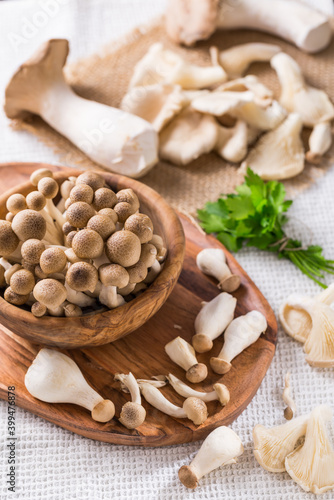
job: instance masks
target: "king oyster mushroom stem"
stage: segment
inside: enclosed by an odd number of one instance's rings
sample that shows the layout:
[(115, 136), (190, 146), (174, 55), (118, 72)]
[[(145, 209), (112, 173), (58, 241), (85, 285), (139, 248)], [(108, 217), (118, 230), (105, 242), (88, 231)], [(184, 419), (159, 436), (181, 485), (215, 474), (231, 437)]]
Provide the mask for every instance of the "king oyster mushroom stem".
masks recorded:
[(314, 127), (309, 138), (309, 150), (306, 154), (306, 160), (310, 163), (319, 164), (323, 156), (330, 148), (332, 144), (332, 136), (331, 123), (328, 121), (327, 121), (316, 124)]
[(232, 274), (226, 262), (226, 257), (224, 252), (222, 249), (212, 248), (207, 248), (198, 253), (196, 260), (198, 268), (205, 274), (215, 277), (218, 281), (218, 288), (226, 292), (234, 292), (240, 287), (240, 276)]
[(186, 371), (186, 377), (190, 382), (194, 383), (198, 383), (202, 381), (207, 377), (208, 371), (206, 366), (202, 363), (198, 363), (195, 353), (194, 348), (186, 341), (180, 337), (177, 337), (165, 345), (165, 351), (172, 361), (178, 365)]
[(157, 153), (158, 141), (157, 135), (151, 124), (140, 118), (115, 108), (79, 97), (64, 80), (63, 67), (66, 61), (69, 49), (67, 39), (53, 39), (43, 44), (35, 55), (21, 66), (14, 75), (6, 88), (5, 111), (8, 117), (14, 119), (27, 117), (32, 113), (39, 115), (52, 127), (67, 138), (90, 158), (109, 170), (133, 177), (140, 177), (152, 168), (158, 161)]
[(280, 46), (264, 43), (248, 43), (234, 46), (219, 53), (219, 61), (230, 77), (237, 77), (243, 75), (249, 67), (251, 63), (258, 61), (266, 62), (270, 61), (273, 56), (281, 51)]
[(189, 466), (182, 466), (179, 470), (178, 475), (181, 482), (188, 488), (193, 489), (197, 487), (200, 479), (207, 474), (219, 467), (231, 464), (236, 463), (239, 456), (243, 454), (244, 448), (239, 436), (231, 429), (224, 426), (220, 426), (210, 433), (205, 439), (195, 457), (192, 461)]
[(139, 386), (136, 379), (130, 371), (129, 374), (116, 374), (114, 378), (127, 388), (129, 392), (131, 397), (131, 401), (124, 404), (122, 408), (120, 417), (119, 419), (120, 423), (129, 429), (134, 429), (138, 427), (145, 421), (146, 415), (146, 411), (141, 403), (141, 398)]
[(332, 420), (332, 409), (326, 406), (321, 406), (314, 409), (309, 418), (307, 425), (304, 444), (293, 450), (285, 459), (285, 466), (286, 470), (290, 476), (303, 490), (318, 494), (334, 489), (334, 451), (330, 441), (325, 423)]
[(288, 420), (290, 420), (295, 416), (296, 412), (296, 406), (291, 394), (290, 376), (291, 376), (290, 372), (288, 372), (285, 376), (285, 383), (283, 392), (282, 397), (283, 401), (285, 402), (287, 406), (284, 411), (284, 417)]
[(231, 322), (233, 320), (237, 299), (225, 292), (221, 293), (209, 302), (205, 303), (195, 319), (195, 323), (194, 325), (196, 334), (193, 336), (192, 341), (193, 346), (197, 352), (203, 353), (211, 350), (213, 346), (213, 341), (220, 336)]
[(230, 399), (230, 394), (228, 388), (224, 384), (218, 383), (213, 384), (213, 391), (209, 392), (203, 392), (195, 390), (170, 373), (166, 376), (170, 384), (177, 393), (186, 398), (191, 397), (195, 397), (200, 399), (205, 402), (208, 402), (218, 400), (222, 406), (226, 406)]
[(273, 0), (269, 3), (265, 0), (239, 0), (237, 5), (231, 5), (226, 1), (218, 2), (218, 0), (205, 0), (199, 4), (189, 0), (182, 2), (175, 0), (170, 0), (166, 15), (166, 27), (168, 35), (173, 41), (187, 45), (191, 45), (199, 40), (206, 39), (218, 28), (230, 30), (244, 28), (267, 32), (287, 40), (291, 42), (306, 52), (314, 53), (323, 49), (329, 44), (332, 35), (329, 20), (325, 15), (303, 4), (291, 0), (287, 3), (283, 0)]
[[(267, 133), (262, 136), (241, 165), (241, 171), (245, 172), (248, 166), (264, 180), (284, 180), (295, 176), (302, 172), (304, 168), (304, 160), (305, 158), (303, 144), (301, 139), (302, 121), (301, 117), (296, 113), (291, 113), (282, 124), (275, 129)], [(268, 154), (272, 160), (268, 163)]]
[(183, 404), (182, 408), (177, 406), (172, 403), (160, 392), (158, 388), (149, 383), (139, 382), (140, 391), (147, 402), (157, 409), (172, 417), (179, 418), (188, 418), (196, 425), (201, 425), (207, 418), (208, 414), (206, 405), (202, 400), (192, 397), (186, 399)]
[(55, 350), (43, 348), (39, 352), (25, 375), (25, 385), (29, 393), (33, 396), (42, 401), (50, 403), (72, 403), (83, 407), (91, 411), (92, 418), (99, 422), (107, 422), (113, 418), (115, 411), (114, 404), (109, 400), (104, 400), (86, 381), (76, 363), (69, 357)]
[(267, 328), (267, 321), (263, 314), (254, 310), (233, 320), (227, 328), (224, 334), (224, 345), (217, 357), (212, 357), (210, 360), (211, 367), (215, 373), (224, 374), (228, 372), (231, 368), (231, 362), (235, 357), (252, 344), (257, 341), (261, 334), (265, 332)]

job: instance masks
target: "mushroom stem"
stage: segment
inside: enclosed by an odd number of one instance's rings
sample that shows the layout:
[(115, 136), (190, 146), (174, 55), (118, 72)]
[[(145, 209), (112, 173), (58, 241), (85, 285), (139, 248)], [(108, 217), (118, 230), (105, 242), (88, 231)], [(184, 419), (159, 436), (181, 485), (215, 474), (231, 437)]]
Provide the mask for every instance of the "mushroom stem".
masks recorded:
[(197, 266), (203, 273), (216, 278), (219, 283), (217, 287), (226, 292), (234, 292), (240, 285), (240, 276), (232, 274), (226, 262), (226, 257), (224, 252), (222, 249), (212, 248), (207, 248), (198, 253), (196, 260)]
[(191, 397), (195, 397), (200, 399), (205, 402), (210, 402), (218, 399), (222, 406), (224, 406), (228, 403), (230, 399), (230, 395), (229, 391), (225, 385), (218, 383), (214, 384), (213, 387), (214, 390), (210, 392), (205, 392), (197, 391), (190, 387), (179, 379), (170, 373), (167, 377), (169, 382), (177, 393), (186, 398)]
[(128, 402), (124, 405), (123, 405), (119, 421), (126, 427), (130, 429), (134, 429), (140, 426), (144, 421), (146, 417), (146, 412), (141, 403), (141, 399), (140, 390), (137, 381), (131, 372), (128, 374), (116, 374), (114, 378), (119, 381), (127, 388), (130, 393), (131, 398), (131, 402)]
[(186, 371), (186, 377), (189, 381), (193, 383), (197, 383), (202, 381), (206, 378), (208, 373), (206, 365), (202, 363), (198, 363), (195, 353), (194, 348), (190, 344), (180, 337), (177, 337), (165, 345), (165, 351), (172, 361), (181, 367)]
[(287, 406), (284, 411), (284, 416), (287, 420), (291, 420), (295, 415), (296, 411), (296, 406), (294, 401), (291, 395), (290, 376), (290, 372), (287, 372), (285, 376), (285, 384), (282, 396), (283, 401), (287, 404)]
[(61, 228), (64, 224), (66, 221), (66, 219), (62, 214), (56, 207), (54, 204), (52, 199), (47, 199), (46, 202), (46, 210), (53, 220), (55, 220), (60, 227)]
[(94, 298), (88, 296), (84, 293), (82, 292), (78, 292), (72, 289), (66, 281), (65, 282), (65, 286), (67, 293), (67, 300), (71, 303), (76, 305), (82, 308), (91, 306), (95, 304), (95, 302)]
[(309, 138), (309, 150), (306, 154), (306, 160), (311, 163), (319, 164), (324, 154), (328, 151), (331, 146), (332, 142), (332, 138), (331, 123), (328, 121), (316, 124)]

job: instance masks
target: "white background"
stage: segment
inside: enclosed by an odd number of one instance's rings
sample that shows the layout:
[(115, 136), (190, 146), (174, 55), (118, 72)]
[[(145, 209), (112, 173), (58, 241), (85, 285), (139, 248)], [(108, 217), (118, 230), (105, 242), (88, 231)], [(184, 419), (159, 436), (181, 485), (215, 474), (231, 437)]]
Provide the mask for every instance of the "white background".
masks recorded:
[[(305, 362), (301, 346), (285, 335), (280, 328), (277, 350), (274, 360), (256, 396), (248, 407), (232, 426), (244, 442), (245, 452), (238, 464), (217, 470), (201, 480), (201, 484), (195, 492), (186, 490), (178, 481), (177, 472), (180, 466), (190, 462), (200, 443), (154, 449), (116, 446), (92, 441), (73, 434), (18, 408), (16, 413), (17, 445), (17, 490), (15, 494), (6, 491), (5, 475), (8, 471), (6, 460), (7, 453), (4, 440), (0, 439), (0, 467), (1, 473), (0, 500), (10, 498), (29, 500), (101, 500), (105, 499), (118, 500), (143, 499), (147, 500), (202, 499), (266, 499), (277, 500), (310, 498), (310, 494), (303, 493), (287, 474), (273, 474), (262, 470), (252, 455), (251, 429), (258, 423), (270, 426), (283, 423), (282, 411), (284, 407), (281, 397), (283, 377), (287, 370), (291, 371), (295, 398), (299, 413), (308, 412), (318, 404), (329, 403), (334, 409), (334, 370), (311, 369)], [(67, 37), (70, 41), (70, 61), (97, 52), (100, 47), (162, 12), (165, 7), (165, 0), (56, 0), (59, 10), (44, 22), (40, 16), (42, 1), (0, 1), (0, 95), (2, 99), (6, 83), (17, 66), (31, 55), (43, 40), (53, 37)], [(239, 261), (267, 298), (276, 313), (281, 302), (291, 292), (318, 293), (319, 288), (304, 276), (288, 262), (278, 261), (275, 256), (251, 250), (244, 250), (238, 254)], [(295, 200), (291, 214), (311, 228), (315, 242), (322, 245), (327, 256), (334, 257), (334, 168)], [(12, 131), (2, 110), (0, 110), (0, 162), (13, 161), (39, 161), (57, 163), (57, 158), (53, 152), (28, 133)], [(0, 402), (0, 436), (6, 436), (7, 404)], [(334, 498), (332, 492), (321, 496), (325, 500)], [(35, 28), (42, 21), (45, 25)]]

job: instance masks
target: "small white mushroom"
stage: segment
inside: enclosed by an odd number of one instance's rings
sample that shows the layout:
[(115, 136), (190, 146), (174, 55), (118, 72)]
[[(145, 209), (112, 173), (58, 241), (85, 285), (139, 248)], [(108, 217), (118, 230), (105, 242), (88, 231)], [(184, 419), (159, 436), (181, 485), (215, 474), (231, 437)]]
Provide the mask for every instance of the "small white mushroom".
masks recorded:
[(183, 382), (171, 373), (170, 372), (167, 378), (169, 382), (175, 391), (182, 396), (186, 398), (191, 397), (195, 397), (200, 399), (205, 402), (208, 402), (218, 400), (223, 407), (229, 402), (230, 398), (230, 394), (228, 388), (224, 384), (218, 383), (213, 384), (213, 391), (209, 392), (203, 392), (195, 390)]
[(332, 138), (331, 123), (328, 121), (316, 124), (313, 129), (309, 138), (309, 150), (306, 154), (306, 160), (311, 163), (317, 164), (320, 163), (322, 157), (330, 148), (332, 144)]
[(227, 78), (226, 74), (222, 67), (217, 65), (204, 67), (192, 64), (186, 61), (178, 54), (172, 51), (165, 49), (161, 43), (154, 43), (149, 49), (143, 58), (136, 64), (130, 84), (130, 88), (137, 86), (145, 86), (159, 83), (178, 84), (185, 89), (196, 89), (205, 88), (218, 83), (224, 82)]
[(193, 489), (197, 487), (200, 479), (204, 476), (217, 468), (229, 464), (237, 463), (237, 458), (244, 452), (244, 448), (238, 435), (231, 429), (224, 426), (220, 426), (211, 432), (205, 439), (195, 457), (192, 461), (189, 466), (182, 466), (179, 470), (178, 475), (181, 482), (188, 488)]
[(296, 412), (296, 406), (291, 394), (290, 376), (291, 376), (290, 372), (287, 372), (285, 376), (285, 383), (283, 392), (282, 397), (283, 401), (285, 402), (287, 406), (284, 411), (284, 417), (288, 420), (290, 420), (295, 416)]
[(131, 372), (128, 374), (116, 374), (114, 378), (118, 381), (125, 385), (130, 393), (131, 397), (131, 401), (124, 404), (122, 408), (119, 420), (121, 424), (130, 429), (134, 429), (138, 427), (145, 421), (146, 415), (146, 411), (141, 403), (141, 399), (140, 390), (137, 381)]
[(211, 367), (215, 373), (224, 374), (228, 372), (231, 368), (231, 361), (244, 350), (252, 344), (257, 341), (261, 334), (265, 332), (267, 328), (267, 321), (263, 314), (254, 310), (233, 320), (227, 328), (224, 335), (224, 345), (217, 357), (212, 357), (210, 360)]
[(205, 303), (195, 319), (195, 334), (192, 339), (192, 343), (196, 351), (201, 353), (211, 350), (213, 346), (213, 340), (220, 336), (231, 322), (233, 320), (237, 299), (225, 292), (222, 292), (209, 302)]
[(163, 159), (179, 165), (186, 165), (203, 154), (208, 153), (212, 151), (217, 141), (217, 125), (213, 116), (203, 114), (188, 107), (176, 116), (174, 120), (165, 127), (160, 134), (160, 144), (159, 148), (160, 156)]
[(91, 411), (92, 418), (99, 422), (107, 422), (113, 418), (115, 411), (114, 404), (109, 400), (104, 400), (85, 380), (77, 364), (69, 357), (60, 352), (50, 349), (43, 348), (39, 352), (25, 375), (25, 386), (30, 394), (40, 400), (50, 403), (69, 403), (79, 405)]
[[(292, 112), (284, 122), (275, 129), (263, 135), (241, 165), (241, 170), (244, 171), (249, 167), (264, 180), (278, 180), (287, 179), (295, 176), (302, 172), (304, 168), (304, 157), (305, 159), (303, 144), (300, 136), (302, 128), (302, 120), (298, 114)], [(268, 157), (272, 158), (268, 163)]]
[(139, 382), (140, 391), (147, 402), (157, 409), (172, 417), (179, 418), (188, 418), (196, 425), (201, 425), (206, 420), (208, 415), (205, 403), (200, 399), (191, 397), (185, 400), (182, 408), (177, 406), (172, 403), (160, 392), (158, 388), (152, 385), (151, 383)]
[(218, 288), (227, 292), (234, 292), (240, 285), (240, 276), (232, 274), (226, 262), (225, 252), (221, 249), (213, 248), (207, 248), (198, 253), (196, 260), (198, 268), (205, 274), (215, 277), (218, 281)]
[(165, 345), (165, 351), (172, 361), (181, 367), (186, 371), (186, 377), (189, 381), (193, 383), (197, 383), (202, 381), (206, 378), (208, 373), (206, 365), (197, 361), (194, 348), (186, 341), (180, 337), (177, 337)]
[(251, 63), (259, 61), (266, 62), (270, 61), (273, 56), (281, 51), (280, 46), (264, 43), (244, 43), (246, 44), (236, 45), (219, 53), (219, 61), (229, 76), (230, 77), (235, 77), (243, 75), (250, 65)]
[(218, 138), (215, 147), (215, 151), (224, 159), (230, 162), (237, 163), (241, 162), (247, 154), (249, 139), (249, 128), (245, 121), (237, 120), (236, 124), (230, 128), (225, 128), (221, 126), (218, 126)]

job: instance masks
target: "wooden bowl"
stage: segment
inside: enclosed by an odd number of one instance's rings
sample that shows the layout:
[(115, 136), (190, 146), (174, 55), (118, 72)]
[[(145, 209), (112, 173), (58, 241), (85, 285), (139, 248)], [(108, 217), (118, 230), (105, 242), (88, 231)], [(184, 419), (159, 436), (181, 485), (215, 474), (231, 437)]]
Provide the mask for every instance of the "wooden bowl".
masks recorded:
[[(114, 191), (126, 188), (132, 188), (136, 193), (140, 201), (140, 210), (150, 216), (154, 226), (154, 231), (163, 238), (167, 248), (167, 257), (162, 271), (145, 292), (123, 306), (110, 310), (88, 314), (78, 318), (60, 318), (48, 316), (36, 318), (27, 310), (10, 304), (0, 297), (0, 323), (16, 334), (33, 342), (63, 348), (76, 348), (103, 345), (114, 341), (132, 332), (140, 327), (156, 313), (164, 303), (172, 291), (177, 281), (181, 271), (184, 257), (185, 241), (183, 229), (180, 221), (174, 210), (170, 207), (158, 193), (138, 181), (122, 176), (99, 172)], [(21, 193), (25, 195), (36, 189), (31, 183), (27, 182), (18, 186), (2, 195), (0, 199), (0, 219), (4, 219), (7, 212), (6, 201), (12, 193)], [(82, 171), (67, 169), (53, 174), (59, 185), (70, 176), (78, 176)]]

